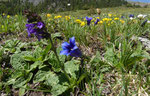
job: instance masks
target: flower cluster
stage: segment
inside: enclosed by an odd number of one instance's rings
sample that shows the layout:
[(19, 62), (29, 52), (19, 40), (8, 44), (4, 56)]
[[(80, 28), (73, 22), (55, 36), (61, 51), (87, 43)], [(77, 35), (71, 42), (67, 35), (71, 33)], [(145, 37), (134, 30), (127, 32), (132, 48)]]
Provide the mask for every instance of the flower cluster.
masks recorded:
[(54, 19), (58, 19), (63, 17), (59, 15), (57, 16), (55, 16)]
[(31, 34), (33, 34), (37, 37), (40, 42), (41, 38), (46, 38), (50, 35), (46, 32), (46, 28), (45, 25), (40, 16), (39, 16), (35, 13), (33, 13), (29, 11), (24, 11), (24, 15), (25, 14), (27, 18), (27, 22), (28, 22), (26, 25), (27, 30), (29, 38), (30, 36), (31, 38)]

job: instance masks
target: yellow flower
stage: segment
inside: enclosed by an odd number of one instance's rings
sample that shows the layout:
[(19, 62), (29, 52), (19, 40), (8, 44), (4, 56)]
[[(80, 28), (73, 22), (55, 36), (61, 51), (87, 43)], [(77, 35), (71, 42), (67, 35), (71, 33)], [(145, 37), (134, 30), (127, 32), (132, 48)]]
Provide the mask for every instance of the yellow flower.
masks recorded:
[(109, 17), (108, 21), (112, 21), (111, 17), (110, 19)]
[(10, 17), (10, 15), (7, 15), (8, 20)]
[(113, 15), (115, 17), (118, 15), (115, 15), (117, 14)]
[(80, 24), (82, 21), (80, 19), (76, 19), (75, 22)]
[(98, 24), (103, 24), (103, 21), (99, 21), (101, 22), (98, 22)]
[(70, 16), (65, 16), (66, 20), (70, 20)]
[(112, 14), (108, 14), (109, 17), (112, 17)]
[(108, 18), (104, 18), (101, 20), (105, 21), (108, 21)]
[(94, 18), (90, 21), (93, 22), (94, 21), (95, 23), (96, 20)]
[(95, 17), (98, 19), (100, 19), (100, 17)]
[(18, 15), (15, 15), (15, 17), (18, 17)]
[(125, 23), (125, 21), (124, 20), (120, 20), (121, 23)]
[(5, 16), (5, 13), (1, 14), (4, 16)]
[(114, 24), (114, 21), (112, 21), (111, 24)]
[(1, 26), (3, 30), (4, 26), (4, 25)]
[(62, 16), (58, 15), (59, 16), (55, 16), (54, 19), (62, 18)]
[(45, 16), (50, 17), (51, 17), (51, 13), (50, 15), (49, 13)]
[(86, 23), (85, 22), (81, 22), (80, 26), (85, 26)]
[(119, 18), (114, 18), (114, 20), (119, 20)]

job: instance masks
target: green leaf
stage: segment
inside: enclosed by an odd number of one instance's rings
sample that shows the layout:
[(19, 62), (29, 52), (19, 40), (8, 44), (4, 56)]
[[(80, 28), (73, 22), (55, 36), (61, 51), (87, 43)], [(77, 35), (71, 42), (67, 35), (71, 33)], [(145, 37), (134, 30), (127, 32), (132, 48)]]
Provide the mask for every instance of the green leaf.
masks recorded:
[(12, 53), (14, 53), (15, 52), (17, 47), (18, 47), (18, 45), (20, 42), (20, 40), (14, 39), (12, 40), (8, 40), (6, 41), (4, 46), (5, 50), (10, 51)]
[(107, 51), (105, 53), (105, 57), (104, 55), (105, 60), (114, 66), (115, 66), (119, 63), (118, 62), (116, 55), (114, 51), (114, 48), (112, 46), (111, 48), (107, 48)]
[(55, 34), (51, 34), (52, 39), (59, 37), (61, 37), (61, 33), (53, 33)]
[(74, 77), (72, 78), (77, 79), (77, 75), (76, 74), (79, 70), (79, 64), (75, 64), (75, 61), (69, 61), (64, 64), (64, 68), (67, 73), (71, 75), (71, 77)]
[(68, 89), (68, 86), (65, 86), (58, 84), (54, 86), (53, 87), (51, 91), (51, 92), (53, 96), (57, 96), (60, 95)]
[(52, 69), (56, 72), (60, 72), (61, 70), (61, 66), (58, 61), (54, 53), (55, 52), (51, 52), (49, 55), (50, 60), (49, 58), (48, 62), (52, 67)]
[[(19, 96), (23, 96), (26, 90), (24, 89), (26, 88), (19, 88)], [(27, 85), (23, 86), (26, 87), (26, 86)]]
[(45, 74), (47, 84), (51, 86), (54, 86), (59, 83), (59, 79), (57, 75), (50, 71), (48, 72), (47, 72), (46, 76)]
[(46, 79), (45, 83), (50, 86), (52, 86), (51, 92), (53, 96), (57, 96), (61, 94), (66, 91), (69, 87), (68, 81), (67, 80), (64, 75), (65, 74), (60, 74), (59, 76), (55, 74), (54, 73), (49, 71), (49, 73), (48, 71), (46, 75)]
[(44, 51), (42, 55), (43, 55), (43, 59), (45, 59), (46, 55), (48, 55), (48, 53), (50, 50), (52, 46), (51, 45), (50, 43), (49, 46), (48, 44)]
[(57, 51), (56, 49), (58, 55), (61, 62), (64, 63), (65, 62), (66, 56), (64, 55), (60, 55), (60, 51), (63, 49), (61, 47), (57, 47)]
[(21, 76), (20, 78), (16, 79), (15, 83), (13, 84), (14, 86), (12, 87), (17, 88), (19, 88), (23, 86), (28, 83), (31, 79), (33, 75), (31, 72), (30, 74), (27, 75), (29, 76)]
[(33, 57), (37, 59), (39, 59), (40, 58), (42, 53), (43, 53), (43, 49), (42, 48), (38, 46), (38, 48), (37, 46), (33, 53)]
[(2, 77), (3, 76), (3, 72), (1, 66), (0, 69), (0, 81)]
[(15, 85), (12, 87), (17, 88), (24, 86), (27, 82), (27, 81), (23, 76), (15, 80), (13, 85)]
[(36, 61), (35, 63), (30, 66), (30, 71), (31, 71), (35, 69), (44, 63), (40, 61)]
[(5, 91), (8, 95), (11, 91), (11, 88), (10, 87), (6, 85), (5, 87)]
[(31, 55), (27, 56), (23, 56), (23, 58), (27, 61), (36, 61), (36, 59)]
[(0, 82), (0, 91), (4, 90), (3, 89), (3, 84), (4, 83)]
[(33, 82), (35, 83), (43, 81), (46, 79), (47, 72), (45, 71), (39, 70), (35, 76)]
[(31, 53), (27, 51), (23, 51), (25, 52), (19, 53), (14, 54), (11, 56), (10, 63), (15, 70), (19, 70), (24, 69), (24, 66), (28, 63), (24, 60), (23, 56), (28, 55), (32, 54)]
[(18, 71), (16, 71), (12, 74), (11, 78), (7, 81), (7, 85), (14, 84), (17, 78), (18, 78), (22, 76), (22, 72)]
[(85, 74), (82, 74), (77, 82), (77, 86), (87, 75), (87, 73), (83, 73)]

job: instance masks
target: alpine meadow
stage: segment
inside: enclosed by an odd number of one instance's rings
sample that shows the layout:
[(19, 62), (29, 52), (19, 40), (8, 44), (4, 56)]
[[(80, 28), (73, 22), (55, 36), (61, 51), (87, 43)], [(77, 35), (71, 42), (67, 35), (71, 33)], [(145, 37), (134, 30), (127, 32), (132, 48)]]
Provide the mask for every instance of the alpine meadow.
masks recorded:
[(130, 0), (0, 0), (0, 96), (150, 96), (150, 3), (146, 2), (137, 2)]

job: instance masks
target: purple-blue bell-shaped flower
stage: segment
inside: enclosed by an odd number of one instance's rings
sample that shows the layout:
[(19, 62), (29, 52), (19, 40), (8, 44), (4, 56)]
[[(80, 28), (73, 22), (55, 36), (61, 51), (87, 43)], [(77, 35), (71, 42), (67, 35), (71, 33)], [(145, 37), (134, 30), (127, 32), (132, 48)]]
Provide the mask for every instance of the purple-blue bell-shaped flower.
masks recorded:
[(27, 30), (29, 38), (30, 36), (31, 38), (31, 34), (33, 34), (38, 38), (39, 42), (41, 38), (46, 38), (47, 40), (50, 36), (50, 35), (47, 31), (47, 29), (43, 21), (42, 22), (42, 18), (37, 14), (28, 10), (24, 10), (24, 14), (27, 18), (27, 22), (28, 22), (26, 25)]
[(96, 22), (93, 24), (97, 25), (100, 20), (97, 18)]
[(46, 27), (45, 26), (43, 22), (36, 22), (38, 23), (34, 23), (26, 24), (27, 31), (28, 33), (28, 37), (31, 37), (31, 34), (33, 34), (37, 37), (40, 42), (41, 38), (43, 38), (45, 34), (46, 34), (42, 28)]
[(121, 16), (122, 19), (126, 17), (125, 16)]
[(69, 55), (73, 57), (81, 57), (82, 55), (81, 51), (79, 49), (76, 45), (75, 41), (75, 37), (73, 37), (69, 39), (69, 43), (67, 42), (62, 43), (62, 49), (63, 49), (60, 53), (60, 55), (64, 55), (68, 56)]
[(35, 29), (35, 25), (37, 24), (31, 24), (33, 23), (29, 24), (26, 24), (27, 32), (28, 32), (28, 36), (31, 37), (31, 34), (36, 33), (38, 31)]
[(37, 25), (38, 28), (41, 29), (45, 27), (45, 24), (42, 22), (38, 22)]
[(141, 25), (141, 27), (144, 27), (148, 20), (145, 20)]
[(130, 13), (129, 18), (134, 18), (134, 16), (135, 15), (131, 14)]
[(91, 21), (93, 18), (91, 17), (87, 17), (86, 15), (87, 25), (90, 25)]

